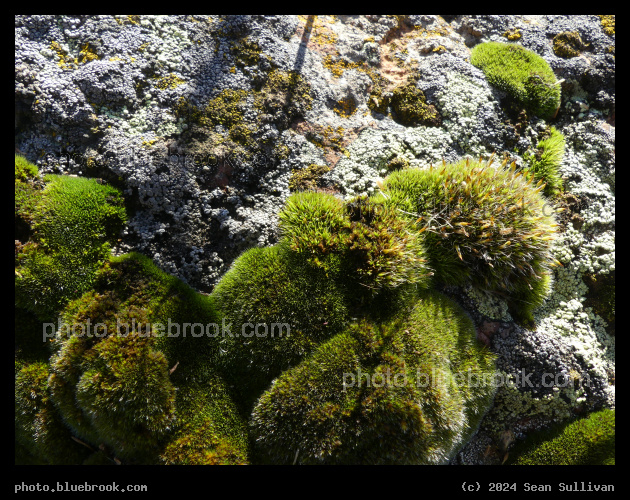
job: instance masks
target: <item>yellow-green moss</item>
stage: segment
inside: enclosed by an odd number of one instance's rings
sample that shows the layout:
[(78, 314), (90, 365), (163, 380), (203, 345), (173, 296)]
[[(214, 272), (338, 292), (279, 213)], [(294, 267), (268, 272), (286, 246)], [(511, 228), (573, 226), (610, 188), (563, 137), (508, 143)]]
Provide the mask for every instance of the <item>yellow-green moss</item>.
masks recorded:
[(584, 48), (584, 44), (578, 32), (563, 32), (556, 35), (553, 40), (553, 49), (555, 54), (560, 57), (567, 58), (577, 57)]
[(520, 29), (519, 29), (512, 28), (503, 33), (504, 38), (505, 37), (511, 41), (519, 40), (522, 36)]
[(615, 35), (615, 15), (599, 15), (602, 27), (604, 31), (607, 35), (611, 36)]
[(305, 168), (298, 170), (293, 170), (289, 183), (289, 189), (293, 191), (312, 190), (317, 187), (317, 183), (321, 176), (330, 170), (329, 166), (312, 164)]
[(161, 90), (173, 89), (182, 84), (187, 82), (173, 73), (170, 73), (169, 75), (159, 78), (155, 86), (157, 88)]

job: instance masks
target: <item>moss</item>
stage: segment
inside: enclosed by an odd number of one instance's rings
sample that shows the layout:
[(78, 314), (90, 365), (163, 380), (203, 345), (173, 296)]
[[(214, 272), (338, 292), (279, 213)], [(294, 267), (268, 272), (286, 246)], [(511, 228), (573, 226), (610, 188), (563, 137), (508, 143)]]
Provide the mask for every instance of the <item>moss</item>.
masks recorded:
[(391, 172), (404, 169), (409, 168), (410, 164), (406, 158), (398, 156), (396, 156), (390, 160), (385, 167), (388, 172)]
[(564, 135), (553, 127), (550, 127), (548, 131), (539, 142), (535, 153), (525, 154), (524, 158), (529, 164), (528, 171), (532, 173), (536, 181), (541, 181), (545, 183), (544, 194), (548, 196), (555, 196), (561, 192), (563, 184), (559, 169), (564, 156), (565, 144)]
[(513, 302), (512, 315), (531, 317), (531, 311), (546, 298), (541, 292), (547, 290), (551, 267), (555, 262), (551, 255), (551, 247), (556, 227), (552, 209), (541, 195), (542, 185), (534, 186), (532, 178), (503, 165), (497, 168), (492, 167), (490, 162), (464, 160), (458, 163), (428, 170), (410, 169), (394, 172), (384, 180), (383, 191), (386, 204), (401, 210), (416, 222), (418, 230), (424, 231), (430, 266), (435, 272), (436, 280), (448, 284), (463, 284), (468, 282), (483, 291), (500, 295)]
[(584, 44), (578, 32), (563, 32), (556, 35), (553, 40), (553, 49), (555, 54), (560, 57), (567, 58), (577, 57), (584, 48)]
[(91, 287), (96, 270), (109, 254), (111, 244), (116, 238), (126, 219), (126, 215), (122, 197), (119, 191), (94, 179), (50, 175), (45, 177), (46, 184), (34, 208), (32, 202), (27, 210), (30, 215), (32, 235), (31, 244), (24, 246), (16, 264), (16, 304), (39, 315), (42, 319), (53, 315), (69, 300), (79, 296)]
[(178, 423), (174, 438), (164, 447), (160, 454), (160, 462), (169, 465), (235, 465), (246, 464), (248, 460), (248, 446), (247, 427), (245, 421), (239, 417), (237, 409), (228, 392), (224, 382), (217, 376), (207, 378), (203, 386), (188, 384), (177, 393)]
[(293, 170), (289, 183), (289, 188), (291, 191), (314, 190), (317, 186), (318, 180), (326, 173), (330, 170), (330, 167), (323, 165), (312, 164), (305, 168), (300, 170)]
[(30, 239), (32, 232), (32, 227), (37, 206), (41, 199), (41, 192), (42, 184), (39, 178), (39, 173), (37, 167), (29, 162), (24, 157), (15, 154), (15, 195), (14, 199), (15, 205), (15, 239), (21, 242), (25, 242)]
[(292, 251), (305, 257), (310, 266), (323, 269), (355, 290), (354, 294), (359, 297), (365, 295), (370, 296), (383, 289), (392, 289), (406, 283), (414, 283), (423, 287), (427, 285), (430, 272), (426, 265), (422, 239), (394, 209), (364, 198), (358, 198), (344, 203), (329, 194), (304, 192), (294, 195), (288, 200), (284, 210), (279, 215), (282, 234)]
[(220, 362), (228, 371), (239, 375), (238, 389), (242, 392), (244, 400), (252, 402), (281, 371), (295, 364), (319, 344), (341, 329), (349, 319), (348, 305), (344, 294), (322, 270), (311, 268), (289, 252), (285, 245), (251, 249), (242, 254), (223, 277), (211, 295), (230, 330), (230, 334), (222, 334), (221, 349), (224, 354)]
[(533, 113), (544, 119), (549, 119), (554, 117), (560, 105), (561, 89), (551, 68), (543, 58), (519, 45), (495, 42), (487, 42), (476, 45), (473, 49), (471, 55), (471, 63), (482, 70), (490, 84), (506, 92)]
[(343, 118), (347, 118), (351, 116), (356, 111), (357, 107), (356, 100), (352, 97), (347, 97), (337, 102), (333, 108), (336, 113)]
[(438, 126), (441, 124), (441, 118), (436, 108), (432, 105), (427, 104), (424, 93), (416, 87), (413, 81), (396, 87), (392, 92), (392, 96), (390, 101), (392, 109), (392, 115), (395, 121), (407, 126), (417, 126), (421, 125)]
[(48, 387), (49, 368), (46, 362), (35, 362), (23, 366), (16, 375), (15, 384), (15, 414), (16, 444), (23, 449), (19, 463), (30, 459), (37, 463), (68, 465), (81, 463), (88, 454), (88, 450), (79, 444), (72, 440), (70, 431), (63, 423), (49, 396)]
[(255, 95), (255, 105), (261, 112), (274, 116), (274, 122), (282, 129), (286, 128), (292, 121), (301, 116), (307, 111), (311, 109), (313, 99), (310, 93), (310, 85), (304, 78), (294, 71), (287, 72), (276, 69), (271, 71), (261, 88), (260, 92)]
[(542, 431), (530, 435), (511, 452), (508, 464), (515, 465), (615, 465), (615, 410), (607, 409), (592, 413), (587, 417)]
[[(198, 386), (203, 394), (217, 377), (215, 368), (219, 351), (218, 340), (192, 329), (192, 325), (221, 324), (210, 298), (196, 292), (179, 280), (161, 271), (147, 258), (136, 253), (109, 259), (96, 278), (94, 289), (68, 305), (62, 315), (62, 322), (54, 343), (56, 352), (51, 359), (51, 375), (49, 380), (51, 397), (66, 423), (79, 438), (94, 446), (104, 443), (114, 454), (130, 463), (157, 463), (161, 452), (173, 439), (179, 439), (181, 426), (190, 418), (186, 394)], [(204, 404), (200, 398), (197, 413), (203, 411)], [(221, 422), (215, 422), (216, 427), (226, 428)], [(220, 403), (228, 412), (225, 400)]]
[(360, 321), (325, 343), (299, 365), (283, 373), (259, 400), (252, 413), (250, 427), (260, 460), (266, 463), (333, 464), (428, 464), (445, 462), (472, 433), (492, 400), (493, 388), (485, 384), (468, 384), (464, 375), (475, 377), (489, 376), (494, 372), (493, 355), (476, 341), (474, 327), (463, 311), (447, 298), (433, 293), (421, 295), (413, 305), (385, 323)]

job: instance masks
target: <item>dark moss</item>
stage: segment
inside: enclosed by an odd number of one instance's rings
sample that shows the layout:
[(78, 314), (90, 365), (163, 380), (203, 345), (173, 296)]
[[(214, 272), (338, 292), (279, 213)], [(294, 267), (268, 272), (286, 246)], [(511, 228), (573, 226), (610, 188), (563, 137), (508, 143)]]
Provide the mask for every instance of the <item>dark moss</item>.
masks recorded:
[(553, 49), (555, 54), (560, 57), (566, 58), (570, 58), (578, 56), (585, 46), (578, 32), (563, 32), (556, 35), (553, 40)]
[(396, 87), (392, 92), (392, 96), (390, 101), (392, 109), (392, 116), (395, 121), (407, 126), (417, 126), (421, 125), (436, 126), (441, 126), (441, 116), (434, 106), (426, 103), (426, 99), (424, 94), (421, 90), (417, 88), (414, 81)]
[(330, 167), (323, 165), (312, 164), (305, 168), (300, 170), (293, 170), (289, 183), (289, 190), (294, 191), (312, 190), (317, 187), (319, 179), (330, 170)]
[(493, 387), (482, 384), (475, 386), (453, 382), (457, 374), (489, 375), (494, 372), (493, 356), (475, 340), (474, 327), (463, 311), (448, 299), (436, 294), (422, 294), (413, 305), (383, 324), (360, 321), (321, 346), (299, 365), (283, 373), (257, 403), (252, 414), (250, 425), (260, 459), (268, 463), (291, 464), (414, 464), (443, 463), (472, 432), (492, 400)]

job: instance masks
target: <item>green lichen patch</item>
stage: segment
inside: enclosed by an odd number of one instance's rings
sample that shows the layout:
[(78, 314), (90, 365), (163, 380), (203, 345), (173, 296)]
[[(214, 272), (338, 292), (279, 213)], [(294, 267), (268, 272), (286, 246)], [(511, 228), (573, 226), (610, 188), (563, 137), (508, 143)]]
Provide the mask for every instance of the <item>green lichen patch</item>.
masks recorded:
[(494, 293), (509, 299), (519, 315), (530, 316), (533, 309), (542, 303), (548, 290), (551, 267), (555, 262), (551, 254), (551, 245), (555, 235), (554, 210), (540, 193), (543, 188), (541, 181), (536, 187), (532, 177), (507, 167), (505, 162), (496, 169), (488, 162), (464, 160), (458, 163), (424, 170), (410, 169), (394, 172), (385, 179), (383, 189), (386, 204), (400, 210), (415, 221), (418, 230), (424, 231), (430, 267), (435, 270), (436, 280), (450, 284), (461, 284), (468, 282), (486, 293)]
[(611, 36), (615, 36), (615, 15), (599, 15), (602, 28), (607, 35)]
[(519, 444), (510, 454), (508, 464), (513, 465), (615, 465), (615, 409), (606, 409), (592, 413), (587, 417), (543, 431), (528, 436), (524, 443)]
[(434, 106), (427, 103), (423, 92), (416, 87), (415, 83), (412, 81), (393, 89), (391, 100), (392, 115), (395, 121), (407, 126), (417, 126), (422, 125), (433, 126), (437, 126), (441, 125), (441, 118), (438, 111)]
[(523, 157), (529, 164), (528, 171), (532, 173), (536, 181), (541, 181), (545, 183), (544, 194), (547, 196), (555, 196), (561, 192), (563, 185), (562, 178), (559, 169), (564, 155), (565, 145), (564, 135), (553, 127), (550, 127), (540, 140), (534, 153), (526, 153)]
[(323, 165), (312, 164), (305, 168), (300, 170), (293, 170), (289, 183), (289, 190), (294, 191), (313, 190), (317, 187), (318, 181), (321, 177), (323, 175), (330, 170), (330, 167)]
[(578, 32), (563, 32), (556, 35), (553, 40), (553, 49), (555, 54), (560, 57), (567, 58), (577, 57), (585, 47), (585, 45)]
[(258, 401), (252, 413), (250, 427), (260, 459), (266, 463), (291, 464), (432, 464), (445, 462), (472, 433), (491, 402), (494, 389), (491, 383), (467, 383), (466, 375), (483, 380), (494, 372), (494, 356), (475, 340), (474, 327), (463, 311), (454, 303), (441, 295), (427, 293), (420, 296), (413, 305), (385, 323), (375, 323), (363, 320), (351, 326), (324, 344), (300, 364), (282, 374)]
[(554, 117), (560, 105), (561, 89), (552, 70), (547, 62), (535, 53), (515, 44), (495, 42), (487, 42), (476, 45), (473, 49), (471, 55), (471, 63), (482, 70), (490, 84), (506, 92), (518, 101), (533, 113), (544, 119), (550, 119)]

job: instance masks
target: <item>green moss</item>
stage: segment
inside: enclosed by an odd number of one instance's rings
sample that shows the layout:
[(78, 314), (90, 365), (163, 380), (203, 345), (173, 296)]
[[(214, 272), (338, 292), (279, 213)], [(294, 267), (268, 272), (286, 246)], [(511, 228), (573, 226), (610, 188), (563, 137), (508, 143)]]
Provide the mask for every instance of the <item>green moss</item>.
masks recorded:
[(606, 321), (608, 325), (606, 329), (611, 335), (615, 335), (615, 270), (605, 275), (587, 274), (583, 276), (584, 281), (588, 288), (588, 292), (584, 304), (585, 307), (591, 307), (594, 313), (598, 315)]
[(214, 465), (218, 464), (229, 465), (245, 464), (248, 460), (248, 446), (247, 427), (245, 421), (239, 417), (237, 409), (228, 392), (224, 382), (217, 376), (207, 378), (202, 386), (190, 384), (180, 389), (177, 394), (178, 422), (174, 437), (164, 448), (160, 454), (160, 462), (169, 465)]
[(230, 325), (230, 334), (221, 335), (221, 348), (224, 353), (221, 364), (230, 372), (239, 374), (238, 389), (242, 392), (244, 400), (251, 401), (283, 370), (296, 363), (319, 344), (341, 329), (349, 319), (347, 300), (342, 290), (320, 269), (313, 269), (290, 252), (284, 244), (272, 247), (249, 249), (238, 258), (213, 291), (212, 296), (222, 314), (226, 324)]
[(270, 72), (261, 89), (255, 96), (255, 106), (263, 113), (274, 117), (274, 122), (282, 129), (286, 128), (292, 121), (301, 116), (312, 107), (312, 97), (310, 93), (310, 85), (298, 73), (291, 71), (287, 72), (276, 69)]
[(541, 139), (537, 145), (537, 150), (532, 154), (525, 154), (524, 158), (529, 164), (528, 170), (532, 173), (536, 181), (541, 181), (545, 183), (544, 193), (548, 196), (554, 196), (561, 192), (563, 184), (559, 169), (564, 156), (565, 144), (564, 135), (553, 127), (550, 127), (548, 133)]
[(549, 119), (554, 117), (560, 105), (561, 89), (552, 70), (546, 61), (535, 53), (515, 44), (495, 42), (487, 42), (476, 45), (473, 49), (471, 55), (471, 63), (482, 70), (490, 84), (506, 92), (533, 113), (544, 119)]
[(378, 291), (385, 288), (392, 289), (406, 283), (414, 283), (426, 288), (430, 272), (425, 264), (423, 240), (394, 209), (366, 198), (358, 198), (345, 203), (331, 195), (305, 192), (293, 195), (287, 202), (285, 208), (279, 215), (281, 231), (292, 251), (305, 256), (310, 265), (323, 269), (339, 279), (354, 281), (356, 286), (350, 285), (359, 294)]
[(505, 167), (505, 163), (496, 169), (489, 163), (465, 160), (455, 164), (423, 170), (409, 169), (393, 173), (385, 179), (383, 189), (386, 204), (401, 210), (416, 222), (418, 230), (424, 231), (430, 266), (435, 272), (436, 279), (447, 284), (462, 284), (468, 282), (483, 291), (498, 294), (512, 301), (516, 315), (531, 318), (531, 311), (544, 300), (543, 290), (548, 290), (550, 267), (555, 263), (550, 253), (556, 227), (552, 209), (540, 192), (542, 185), (535, 187), (532, 178)]
[[(209, 297), (196, 292), (179, 280), (158, 269), (151, 260), (137, 253), (110, 259), (97, 275), (93, 290), (67, 305), (62, 315), (62, 323), (54, 343), (56, 351), (51, 360), (50, 390), (52, 399), (68, 425), (79, 438), (95, 446), (103, 443), (117, 456), (131, 463), (156, 463), (165, 445), (179, 436), (179, 429), (189, 419), (185, 394), (194, 387), (206, 387), (217, 377), (215, 367), (218, 354), (218, 341), (204, 332), (207, 324), (221, 324)], [(227, 408), (224, 400), (220, 406)]]
[(44, 178), (48, 182), (41, 193), (32, 193), (38, 198), (35, 207), (31, 203), (29, 210), (32, 234), (31, 243), (24, 246), (17, 257), (16, 270), (16, 305), (37, 314), (42, 318), (52, 317), (67, 301), (80, 295), (91, 287), (96, 270), (109, 254), (111, 244), (116, 238), (126, 219), (122, 196), (118, 190), (91, 179), (51, 175)]
[(423, 92), (417, 88), (415, 82), (411, 82), (398, 86), (393, 90), (391, 99), (392, 115), (395, 121), (407, 126), (417, 126), (422, 125), (437, 126), (441, 125), (441, 118), (436, 108), (432, 105), (427, 104), (425, 97)]
[(553, 40), (553, 49), (555, 54), (560, 57), (567, 58), (577, 57), (584, 48), (584, 44), (578, 32), (563, 32), (556, 35)]
[(615, 465), (615, 410), (606, 409), (591, 414), (587, 417), (543, 431), (531, 435), (511, 452), (508, 464), (517, 465)]
[(260, 59), (261, 49), (259, 45), (255, 42), (246, 37), (234, 43), (230, 48), (230, 52), (240, 67), (251, 66), (257, 65)]
[(74, 464), (80, 464), (88, 454), (90, 450), (72, 440), (70, 431), (63, 423), (49, 396), (48, 387), (49, 368), (45, 362), (36, 362), (24, 365), (18, 372), (15, 381), (15, 415), (16, 443), (22, 450), (17, 463), (29, 462), (33, 463), (69, 465)]
[(485, 384), (468, 384), (464, 375), (475, 377), (493, 374), (493, 356), (475, 340), (474, 326), (463, 311), (450, 300), (438, 294), (422, 294), (412, 306), (382, 324), (361, 320), (325, 343), (299, 365), (283, 373), (259, 400), (253, 410), (250, 425), (259, 459), (265, 463), (336, 464), (424, 464), (445, 462), (472, 433), (492, 400), (493, 388)]

